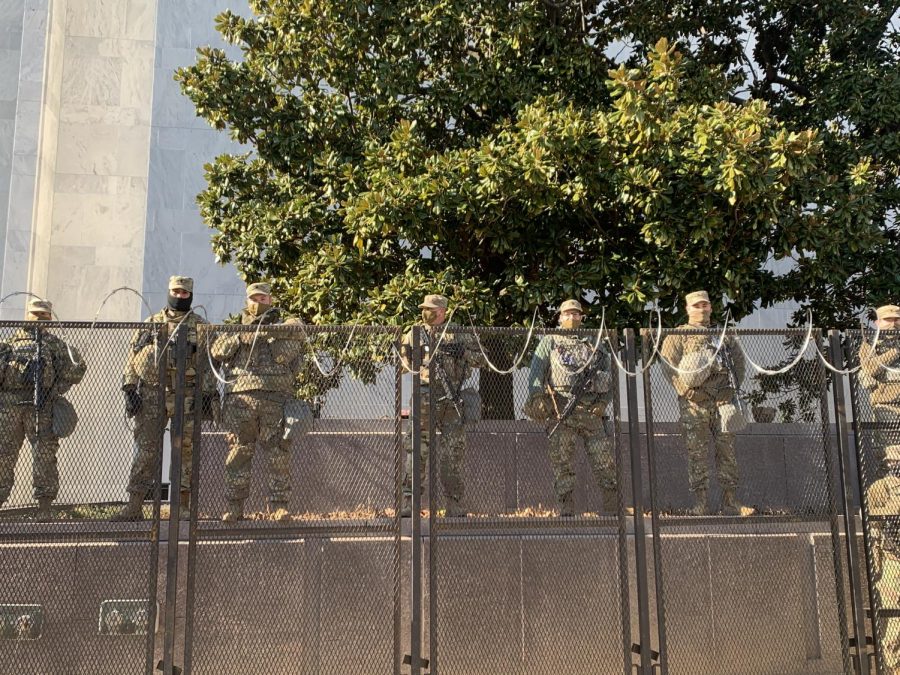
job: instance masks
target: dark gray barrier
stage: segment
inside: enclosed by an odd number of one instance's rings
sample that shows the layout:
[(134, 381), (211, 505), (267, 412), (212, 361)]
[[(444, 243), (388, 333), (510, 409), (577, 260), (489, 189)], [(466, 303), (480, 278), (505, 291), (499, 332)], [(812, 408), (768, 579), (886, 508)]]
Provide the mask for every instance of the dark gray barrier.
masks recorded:
[[(205, 422), (209, 433), (200, 434), (202, 411), (198, 406), (190, 533), (190, 554), (186, 593), (184, 673), (294, 673), (400, 672), (400, 574), (401, 538), (399, 510), (401, 469), (399, 333), (394, 329), (312, 328), (295, 326), (217, 326), (201, 332), (201, 363), (194, 400), (209, 392), (209, 374), (215, 375), (219, 397), (213, 397), (215, 423)], [(289, 395), (295, 381), (301, 383), (302, 400)]]
[(143, 384), (148, 400), (141, 414), (144, 425), (164, 425), (165, 401), (159, 390), (160, 374), (174, 355), (167, 347), (165, 326), (39, 322), (5, 322), (0, 325), (0, 497), (0, 558), (4, 562), (0, 589), (0, 672), (59, 673), (151, 673), (154, 669), (159, 602), (164, 600), (157, 588), (160, 503), (161, 433), (154, 435), (147, 493), (141, 522), (113, 522), (125, 498), (135, 448), (135, 420), (126, 417), (121, 387), (123, 366), (132, 358), (135, 335), (148, 330), (157, 338), (143, 370), (156, 384)]
[[(737, 331), (724, 336), (721, 330), (663, 330), (657, 362), (643, 372), (650, 475), (660, 661), (662, 673), (783, 672), (851, 672), (846, 624), (845, 569), (840, 536), (837, 454), (830, 434), (827, 372), (807, 339), (821, 343), (819, 332), (793, 331)], [(737, 435), (756, 422), (753, 416), (791, 424), (794, 433), (785, 440), (786, 452), (757, 443), (752, 435)], [(829, 587), (837, 612), (825, 618), (809, 610)], [(656, 424), (678, 422), (681, 433), (667, 438), (655, 435)], [(642, 345), (647, 363), (656, 335), (646, 331)]]

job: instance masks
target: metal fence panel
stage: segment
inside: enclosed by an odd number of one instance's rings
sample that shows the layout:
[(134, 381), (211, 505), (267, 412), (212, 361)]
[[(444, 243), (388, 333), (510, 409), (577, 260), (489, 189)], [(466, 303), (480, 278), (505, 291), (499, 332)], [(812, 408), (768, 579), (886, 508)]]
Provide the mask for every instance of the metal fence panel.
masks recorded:
[[(428, 568), (426, 646), (430, 673), (509, 673), (620, 673), (631, 667), (631, 623), (628, 546), (625, 517), (627, 453), (620, 439), (618, 373), (607, 344), (618, 350), (617, 335), (588, 331), (529, 331), (513, 329), (455, 328), (423, 332), (427, 378), (422, 394), (429, 412), (422, 426), (422, 440), (429, 442), (424, 553)], [(591, 385), (570, 414), (566, 410), (568, 391), (544, 389), (549, 371), (563, 364), (574, 383), (582, 372)], [(556, 417), (571, 415), (554, 431)]]
[[(826, 371), (806, 341), (806, 331), (734, 331), (723, 340), (722, 331), (663, 330), (659, 358), (644, 375), (645, 396), (655, 540), (654, 544), (663, 673), (764, 673), (847, 672), (850, 667), (847, 642), (843, 567), (838, 516), (836, 458), (830, 430)], [(747, 408), (746, 428), (722, 426), (736, 422), (728, 405)], [(644, 354), (649, 359), (656, 334), (644, 333)], [(741, 401), (733, 396), (736, 382)]]
[[(133, 351), (131, 341), (137, 331), (147, 329), (147, 324), (98, 324), (42, 322), (0, 322), (0, 447), (4, 504), (0, 512), (0, 551), (4, 570), (0, 584), (0, 671), (65, 674), (153, 672), (158, 622), (157, 568), (162, 447), (158, 442), (150, 478), (154, 484), (141, 522), (112, 522), (125, 499), (129, 473), (135, 451), (134, 420), (125, 417), (121, 387), (123, 365)], [(147, 365), (158, 373), (166, 354), (165, 326), (159, 328), (158, 360)], [(142, 413), (148, 419), (160, 420), (164, 409), (147, 404)]]
[[(400, 436), (398, 333), (395, 329), (334, 327), (314, 328), (296, 324), (269, 326), (215, 326), (199, 331), (206, 375), (198, 376), (197, 401), (213, 376), (220, 396), (214, 403), (216, 421), (204, 420), (195, 449), (188, 586), (185, 673), (292, 673), (399, 672), (401, 520), (399, 516)], [(298, 375), (305, 405), (292, 409), (284, 405), (294, 398), (277, 394), (283, 365)], [(244, 519), (225, 522), (222, 518), (236, 499), (243, 499)], [(291, 438), (284, 440), (287, 418), (295, 420)]]
[(843, 344), (846, 368), (849, 372), (854, 433), (863, 519), (863, 535), (868, 584), (868, 603), (874, 624), (875, 646), (880, 673), (890, 673), (900, 666), (900, 550), (898, 534), (900, 530), (900, 442), (900, 356), (896, 331), (845, 331)]

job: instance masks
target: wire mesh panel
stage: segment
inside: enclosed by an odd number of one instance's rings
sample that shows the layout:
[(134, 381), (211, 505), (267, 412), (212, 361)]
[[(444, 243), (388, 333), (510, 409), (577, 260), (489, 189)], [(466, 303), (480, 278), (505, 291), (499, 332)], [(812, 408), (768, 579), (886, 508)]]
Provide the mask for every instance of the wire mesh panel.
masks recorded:
[(873, 331), (845, 331), (844, 344), (846, 366), (850, 373), (850, 387), (862, 504), (866, 564), (868, 572), (870, 604), (874, 611), (877, 655), (881, 673), (891, 673), (900, 668), (900, 336), (895, 330)]
[(836, 503), (836, 458), (830, 429), (826, 372), (814, 351), (819, 334), (811, 331), (723, 331), (711, 330), (664, 330), (656, 350), (656, 334), (644, 333), (644, 361), (655, 360), (644, 376), (649, 458), (653, 469), (652, 494), (659, 617), (663, 634), (662, 667), (671, 674), (848, 672), (849, 664), (846, 633), (844, 585)]
[(429, 673), (621, 673), (631, 661), (628, 558), (624, 506), (628, 497), (623, 476), (628, 461), (619, 437), (618, 372), (608, 347), (618, 348), (615, 335), (579, 330), (535, 331), (454, 327), (421, 330), (422, 436), (425, 499), (427, 572), (425, 650)]
[[(122, 388), (122, 368), (133, 353), (133, 340), (137, 331), (157, 328), (146, 324), (99, 324), (35, 322), (0, 323), (0, 556), (4, 562), (0, 587), (0, 673), (152, 673), (158, 611), (157, 580), (161, 447), (157, 442), (150, 476), (154, 489), (141, 496), (150, 498), (139, 521), (114, 522), (125, 498), (135, 448), (134, 420), (126, 417)], [(165, 327), (158, 328), (160, 341), (146, 367), (157, 375), (165, 352)], [(163, 414), (161, 406), (147, 402), (142, 414), (159, 422)]]
[(308, 327), (301, 324), (214, 326), (199, 332), (207, 372), (198, 379), (197, 414), (204, 419), (195, 444), (185, 661), (185, 673), (291, 673), (400, 672), (400, 511), (401, 448), (399, 333), (392, 328)]

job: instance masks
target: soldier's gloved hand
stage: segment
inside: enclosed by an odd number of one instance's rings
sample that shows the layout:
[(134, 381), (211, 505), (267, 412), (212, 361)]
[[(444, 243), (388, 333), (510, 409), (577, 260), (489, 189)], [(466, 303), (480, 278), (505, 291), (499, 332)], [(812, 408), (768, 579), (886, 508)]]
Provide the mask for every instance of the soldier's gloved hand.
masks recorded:
[(127, 417), (132, 418), (142, 409), (142, 398), (140, 393), (135, 385), (125, 385), (123, 388), (123, 392), (125, 396), (125, 408)]

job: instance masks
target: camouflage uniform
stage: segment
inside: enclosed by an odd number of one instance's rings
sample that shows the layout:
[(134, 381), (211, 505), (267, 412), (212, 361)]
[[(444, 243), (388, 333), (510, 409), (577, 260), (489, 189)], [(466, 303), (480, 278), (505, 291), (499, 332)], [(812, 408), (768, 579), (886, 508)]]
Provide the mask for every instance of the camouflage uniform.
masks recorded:
[[(83, 378), (86, 366), (79, 352), (35, 322), (34, 326), (18, 329), (13, 336), (0, 345), (0, 506), (7, 500), (13, 487), (14, 471), (23, 441), (27, 438), (33, 449), (33, 496), (40, 502), (52, 503), (59, 491), (57, 460), (59, 437), (54, 428), (54, 405), (60, 397)], [(35, 416), (35, 369), (38, 339), (41, 351), (41, 372), (43, 405)], [(31, 301), (28, 308), (50, 307), (46, 301)]]
[[(868, 512), (870, 518), (874, 582), (876, 587), (878, 610), (900, 611), (900, 478), (894, 475), (887, 475), (873, 483), (867, 491)], [(884, 673), (900, 673), (900, 617), (879, 617), (876, 631), (880, 642)]]
[(549, 439), (550, 458), (554, 474), (554, 487), (557, 499), (564, 511), (569, 512), (576, 479), (572, 461), (579, 438), (583, 442), (596, 483), (604, 493), (604, 508), (611, 511), (616, 509), (616, 468), (613, 453), (614, 441), (610, 422), (605, 413), (612, 394), (610, 371), (611, 360), (608, 352), (601, 344), (595, 352), (593, 344), (583, 338), (572, 335), (545, 335), (539, 343), (532, 360), (528, 377), (530, 398), (543, 394), (549, 395), (550, 401), (544, 403), (550, 413), (547, 423), (551, 426), (568, 403), (572, 386), (579, 380), (579, 374), (589, 363), (599, 368), (572, 412), (559, 426)]
[[(254, 332), (224, 333), (215, 340), (211, 348), (211, 355), (215, 360), (225, 363), (224, 377), (232, 383), (227, 385), (222, 419), (230, 450), (225, 463), (226, 496), (229, 502), (242, 502), (248, 497), (251, 477), (251, 465), (257, 441), (266, 453), (269, 482), (269, 505), (285, 505), (291, 492), (291, 441), (285, 438), (285, 404), (294, 397), (296, 379), (303, 365), (303, 344), (298, 333), (267, 326), (279, 322), (278, 310), (271, 310), (262, 321), (266, 326), (260, 329), (254, 346)], [(245, 309), (242, 313), (242, 325), (256, 325), (260, 320)]]
[(900, 373), (892, 373), (883, 366), (896, 370), (900, 369), (900, 340), (895, 331), (886, 331), (881, 333), (875, 350), (864, 340), (860, 350), (860, 382), (869, 390), (876, 423), (874, 445), (876, 468), (876, 474), (880, 476), (884, 475), (885, 449), (891, 445), (900, 445)]
[[(133, 336), (123, 375), (123, 389), (135, 386), (143, 402), (134, 417), (135, 424), (134, 435), (138, 448), (132, 464), (127, 491), (132, 495), (144, 496), (154, 485), (159, 443), (167, 424), (175, 415), (176, 353), (176, 330), (187, 330), (188, 353), (185, 382), (185, 397), (183, 421), (182, 457), (180, 488), (182, 493), (189, 493), (192, 462), (197, 348), (197, 326), (206, 322), (194, 313), (179, 312), (166, 308), (147, 319), (147, 323), (167, 324), (168, 345), (157, 345), (145, 335), (151, 328), (139, 330)], [(162, 401), (158, 379), (158, 358), (165, 358), (165, 395)], [(212, 384), (204, 384), (204, 392), (212, 389)], [(160, 415), (162, 403), (165, 405), (165, 415)]]
[[(433, 414), (438, 449), (439, 475), (448, 504), (448, 511), (456, 511), (464, 496), (463, 470), (466, 447), (466, 424), (477, 420), (480, 415), (480, 399), (475, 389), (461, 389), (474, 370), (484, 364), (483, 356), (471, 337), (453, 333), (453, 326), (424, 326), (420, 333), (423, 358), (420, 370), (421, 394), (421, 406), (420, 485), (424, 485), (427, 474), (427, 464), (430, 453), (429, 423)], [(407, 501), (412, 494), (412, 429), (404, 438), (407, 458), (403, 482), (403, 493)], [(438, 363), (431, 363), (435, 357), (439, 362), (452, 393), (448, 393), (435, 372)], [(403, 354), (408, 354), (412, 336), (412, 330), (403, 337)], [(450, 399), (455, 393), (464, 400), (459, 406), (464, 416), (461, 416)], [(444, 334), (436, 357), (432, 352)], [(427, 296), (426, 301), (431, 298), (444, 296)]]
[[(676, 371), (667, 368), (667, 374), (678, 395), (681, 425), (688, 454), (688, 466), (690, 490), (695, 493), (704, 495), (708, 488), (709, 480), (707, 460), (710, 441), (714, 442), (717, 477), (720, 485), (725, 492), (733, 494), (738, 484), (739, 476), (734, 447), (735, 435), (721, 430), (720, 406), (733, 402), (735, 394), (727, 371), (716, 359), (710, 366), (708, 375), (700, 386), (689, 387), (683, 376)], [(715, 342), (718, 338), (709, 334), (710, 328), (701, 324), (689, 323), (678, 327), (679, 330), (697, 330), (698, 335), (671, 335), (666, 337), (661, 348), (662, 355), (670, 363), (677, 367), (686, 355), (706, 351), (711, 355), (715, 350)], [(743, 380), (745, 369), (744, 357), (731, 338), (726, 337), (722, 349), (728, 350), (734, 365), (736, 378), (739, 383)]]

